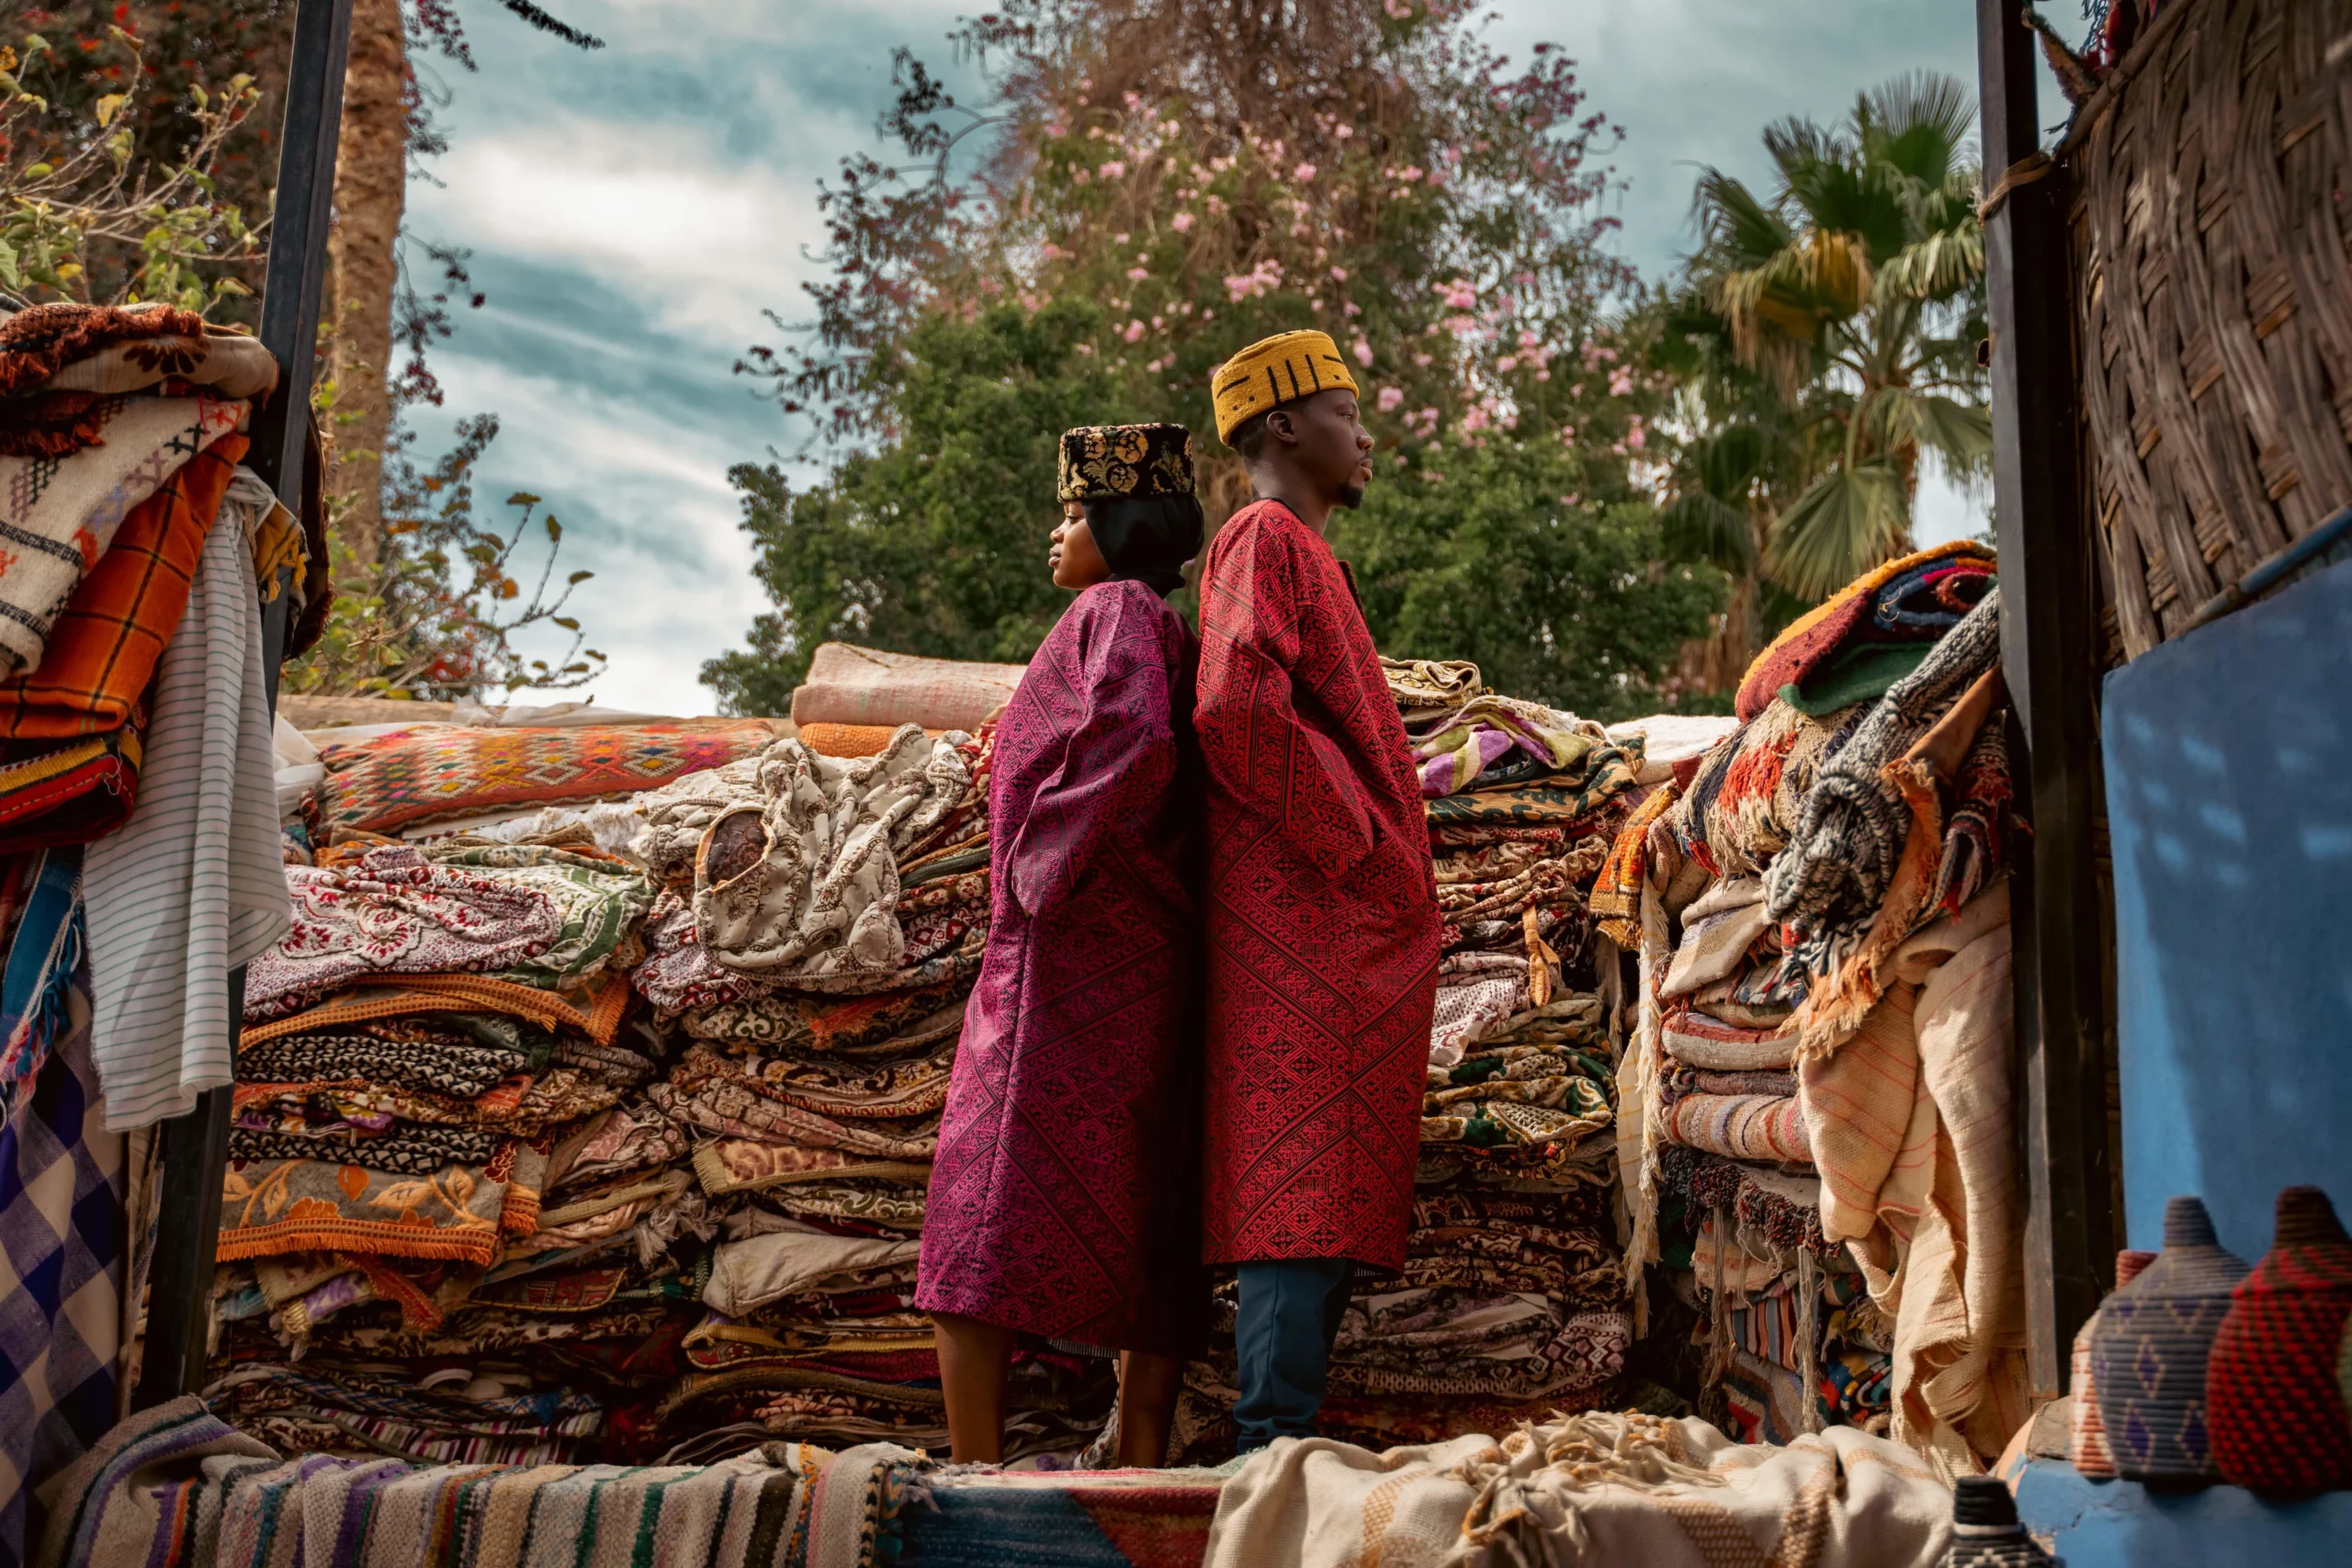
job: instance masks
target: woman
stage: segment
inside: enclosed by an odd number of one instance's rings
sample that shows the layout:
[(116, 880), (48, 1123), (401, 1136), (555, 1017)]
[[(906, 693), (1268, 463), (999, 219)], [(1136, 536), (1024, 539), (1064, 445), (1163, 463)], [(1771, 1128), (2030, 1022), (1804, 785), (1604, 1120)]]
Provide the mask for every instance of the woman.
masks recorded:
[(1001, 1461), (1005, 1384), (1016, 1334), (1120, 1351), (1117, 1461), (1127, 1466), (1162, 1463), (1183, 1359), (1195, 1350), (1205, 1301), (1197, 1261), (1197, 932), (1193, 872), (1199, 781), (1190, 726), (1197, 642), (1167, 603), (1204, 532), (1184, 426), (1138, 425), (1071, 430), (1062, 439), (1058, 491), (1065, 512), (1047, 555), (1055, 583), (1079, 595), (1039, 649), (998, 724), (990, 787), (991, 914), (987, 953), (958, 1049), (926, 1209), (917, 1304), (933, 1315), (955, 1461)]

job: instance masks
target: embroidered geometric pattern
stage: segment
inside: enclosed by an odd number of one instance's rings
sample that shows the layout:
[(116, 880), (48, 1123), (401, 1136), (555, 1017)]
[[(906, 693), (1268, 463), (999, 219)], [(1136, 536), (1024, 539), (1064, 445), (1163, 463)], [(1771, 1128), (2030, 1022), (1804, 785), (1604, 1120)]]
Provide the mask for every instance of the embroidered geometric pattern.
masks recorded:
[(1260, 502), (1229, 519), (1208, 551), (1202, 580), (1203, 649), (1195, 720), (1208, 781), (1207, 996), (1204, 1257), (1209, 1262), (1343, 1257), (1392, 1270), (1403, 1261), (1435, 991), (1440, 919), (1422, 800), (1405, 732), (1355, 597), (1330, 549), (1280, 502)]
[(1189, 733), (1194, 642), (1181, 618), (1143, 583), (1118, 581), (1087, 589), (1040, 647), (1000, 724), (991, 774), (991, 914), (984, 967), (967, 1010), (928, 1198), (918, 1304), (1048, 1337), (1104, 1347), (1184, 1354), (1206, 1297), (1195, 1281), (1194, 1130), (1197, 954), (1185, 805), (1199, 795)]
[(756, 719), (718, 728), (676, 728), (512, 729), (433, 728), (402, 731), (354, 744), (326, 748), (321, 818), (329, 833), (338, 827), (389, 834), (415, 822), (563, 801), (583, 801), (648, 790), (762, 750), (775, 739), (773, 731)]

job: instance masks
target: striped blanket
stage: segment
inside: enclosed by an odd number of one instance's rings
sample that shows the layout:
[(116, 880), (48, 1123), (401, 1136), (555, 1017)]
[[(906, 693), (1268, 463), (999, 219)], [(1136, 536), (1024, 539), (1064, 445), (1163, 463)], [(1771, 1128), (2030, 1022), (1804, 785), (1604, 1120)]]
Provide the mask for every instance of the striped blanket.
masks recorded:
[(136, 1562), (153, 1568), (630, 1568), (657, 1562), (710, 1568), (870, 1568), (896, 1546), (883, 1535), (895, 1499), (921, 1456), (888, 1444), (837, 1454), (799, 1443), (774, 1442), (720, 1462), (700, 1466), (436, 1465), (314, 1454), (288, 1460), (214, 1418), (193, 1395), (131, 1416), (42, 1490), (51, 1516), (35, 1562), (42, 1568)]

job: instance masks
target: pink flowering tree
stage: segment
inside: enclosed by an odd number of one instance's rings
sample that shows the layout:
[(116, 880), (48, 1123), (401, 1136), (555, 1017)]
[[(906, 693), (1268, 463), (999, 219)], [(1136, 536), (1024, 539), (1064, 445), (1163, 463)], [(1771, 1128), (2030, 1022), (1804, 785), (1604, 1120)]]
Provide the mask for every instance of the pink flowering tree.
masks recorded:
[[(1506, 468), (1532, 486), (1511, 544), (1482, 547), (1490, 570), (1526, 557), (1522, 592), (1578, 615), (1595, 592), (1644, 601), (1673, 626), (1700, 618), (1720, 585), (1709, 568), (1650, 571), (1647, 434), (1665, 395), (1617, 330), (1636, 280), (1611, 251), (1604, 155), (1620, 133), (1588, 100), (1569, 61), (1548, 45), (1516, 62), (1487, 47), (1468, 6), (1451, 0), (1344, 0), (1293, 9), (1226, 0), (1014, 0), (956, 35), (990, 95), (978, 108), (961, 104), (917, 61), (899, 57), (899, 101), (884, 124), (909, 153), (900, 165), (858, 160), (826, 194), (835, 270), (799, 343), (752, 350), (743, 364), (823, 437), (888, 461), (874, 443), (963, 440), (959, 428), (917, 429), (909, 417), (941, 364), (918, 355), (1022, 341), (1049, 314), (1069, 357), (1057, 371), (1101, 388), (1095, 420), (1177, 420), (1194, 428), (1212, 525), (1248, 497), (1240, 465), (1214, 440), (1207, 388), (1215, 367), (1253, 339), (1302, 326), (1329, 331), (1356, 370), (1381, 479), (1337, 543), (1356, 562), (1375, 633), (1390, 651), (1479, 658), (1514, 689), (1600, 707), (1663, 701), (1651, 664), (1594, 683), (1572, 668), (1566, 624), (1458, 625), (1426, 614), (1428, 580), (1460, 568), (1468, 493)], [(823, 541), (786, 521), (817, 506), (788, 495), (746, 513), (779, 607), (752, 663), (718, 661), (707, 675), (738, 705), (773, 702), (816, 643), (910, 596), (876, 561), (906, 537), (860, 539), (854, 592), (838, 587), (845, 511)], [(1029, 539), (1050, 502), (1052, 435), (1041, 416), (989, 492), (1008, 573), (1036, 579)], [(1050, 624), (1062, 601), (1038, 580), (1023, 616), (914, 635), (934, 650), (1021, 657)], [(1607, 568), (1553, 543), (1616, 518)], [(898, 518), (962, 505), (874, 496)], [(1064, 404), (1040, 388), (1038, 412)]]

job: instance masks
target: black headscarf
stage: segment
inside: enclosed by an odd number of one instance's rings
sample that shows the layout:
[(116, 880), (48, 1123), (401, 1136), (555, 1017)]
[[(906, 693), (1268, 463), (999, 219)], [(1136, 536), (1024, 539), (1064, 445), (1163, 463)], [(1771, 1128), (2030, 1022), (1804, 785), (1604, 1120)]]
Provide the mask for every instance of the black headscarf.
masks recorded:
[(1204, 514), (1196, 496), (1188, 493), (1088, 498), (1082, 502), (1090, 532), (1114, 581), (1137, 581), (1164, 596), (1182, 587), (1182, 566), (1199, 552), (1204, 531)]

